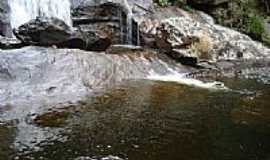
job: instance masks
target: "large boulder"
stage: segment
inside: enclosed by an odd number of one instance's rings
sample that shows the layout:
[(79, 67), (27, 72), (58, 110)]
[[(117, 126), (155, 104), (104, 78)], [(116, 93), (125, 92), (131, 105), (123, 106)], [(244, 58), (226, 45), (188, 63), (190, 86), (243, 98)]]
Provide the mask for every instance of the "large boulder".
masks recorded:
[(94, 32), (83, 33), (79, 30), (74, 30), (71, 28), (61, 20), (56, 18), (41, 18), (39, 17), (27, 23), (14, 30), (14, 35), (25, 44), (28, 45), (51, 46), (56, 45), (54, 46), (65, 48), (78, 48), (86, 50), (105, 50), (110, 44), (110, 39), (104, 36), (98, 34)]
[(59, 103), (70, 102), (74, 102), (87, 95), (104, 88), (112, 86), (124, 80), (133, 79), (145, 79), (153, 72), (161, 75), (171, 73), (170, 69), (175, 68), (175, 71), (183, 72), (187, 72), (187, 70), (174, 63), (169, 63), (170, 59), (163, 57), (159, 57), (155, 51), (151, 50), (135, 49), (130, 48), (121, 49), (116, 47), (123, 52), (120, 54), (115, 53), (107, 54), (103, 52), (94, 52), (84, 51), (77, 49), (61, 49), (37, 47), (32, 46), (14, 50), (0, 50), (0, 107), (7, 104), (18, 106), (19, 107), (9, 112), (16, 113), (28, 114), (27, 112), (36, 111), (34, 112), (46, 110), (47, 105), (55, 105)]
[[(215, 61), (221, 59), (248, 59), (269, 57), (270, 53), (270, 49), (264, 46), (260, 43), (254, 41), (249, 37), (236, 31), (217, 25), (211, 17), (201, 12), (188, 13), (180, 9), (168, 8), (156, 12), (152, 17), (144, 17), (140, 25), (141, 40), (143, 45), (153, 48), (157, 48), (164, 51), (166, 54), (170, 55), (176, 59), (183, 57), (188, 57), (187, 55), (201, 59), (205, 59)], [(178, 52), (181, 55), (177, 55)]]
[(71, 0), (72, 8), (72, 9), (76, 9), (81, 8), (92, 6), (99, 6), (104, 4), (108, 4), (109, 3), (121, 6), (125, 10), (131, 10), (136, 13), (143, 14), (146, 12), (144, 11), (151, 10), (153, 7), (153, 0), (98, 0), (100, 1), (94, 0)]
[(19, 48), (24, 46), (21, 41), (15, 38), (11, 38), (0, 36), (0, 49), (12, 49)]
[(72, 15), (74, 27), (78, 27), (84, 32), (90, 32), (94, 31), (105, 35), (111, 39), (113, 44), (121, 44), (132, 43), (136, 45), (138, 44), (137, 24), (131, 17), (131, 15), (144, 15), (150, 11), (153, 5), (152, 0), (102, 0), (98, 1), (94, 0), (72, 0)]

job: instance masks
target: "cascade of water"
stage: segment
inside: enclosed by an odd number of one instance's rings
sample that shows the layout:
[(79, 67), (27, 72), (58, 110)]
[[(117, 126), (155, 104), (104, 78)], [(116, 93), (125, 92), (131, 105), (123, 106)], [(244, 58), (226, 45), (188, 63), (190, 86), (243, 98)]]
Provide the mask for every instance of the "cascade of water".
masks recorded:
[(167, 69), (167, 73), (165, 74), (161, 74), (157, 73), (153, 70), (150, 70), (149, 74), (146, 79), (158, 81), (163, 81), (174, 82), (186, 85), (209, 89), (220, 89), (225, 90), (229, 89), (224, 85), (224, 83), (216, 81), (210, 82), (204, 82), (196, 79), (190, 78), (187, 77), (187, 73), (182, 73), (180, 72), (176, 69), (171, 67), (166, 63), (160, 61), (159, 63), (160, 63)]
[(17, 28), (21, 25), (39, 16), (50, 17), (55, 17), (60, 19), (64, 21), (67, 25), (72, 26), (71, 14), (70, 12), (71, 4), (69, 0), (17, 0), (9, 0), (9, 4), (11, 12), (10, 15), (11, 28)]
[(126, 18), (127, 24), (126, 22), (127, 26), (126, 25), (127, 29), (127, 42), (128, 44), (132, 44), (132, 40), (133, 26), (132, 20), (133, 18), (133, 14), (132, 9), (127, 1), (128, 0), (124, 0), (123, 3), (124, 6), (127, 11), (127, 20)]

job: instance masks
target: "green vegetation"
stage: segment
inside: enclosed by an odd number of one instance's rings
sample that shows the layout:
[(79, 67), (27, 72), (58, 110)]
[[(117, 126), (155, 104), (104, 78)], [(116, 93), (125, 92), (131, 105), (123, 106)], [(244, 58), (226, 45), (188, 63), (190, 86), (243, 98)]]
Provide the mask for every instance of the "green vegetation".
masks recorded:
[(256, 39), (261, 40), (263, 35), (265, 31), (264, 30), (264, 21), (262, 17), (258, 16), (252, 16), (248, 18), (247, 23), (247, 28), (246, 30), (248, 34), (252, 36), (252, 37)]
[(164, 6), (168, 6), (169, 4), (169, 0), (156, 0), (156, 3), (161, 6), (164, 7)]
[(200, 10), (203, 10), (214, 17), (219, 24), (232, 28), (241, 32), (247, 34), (254, 39), (262, 42), (269, 46), (270, 46), (270, 33), (265, 30), (265, 19), (269, 19), (270, 11), (270, 2), (267, 0), (230, 0), (220, 5), (215, 6), (213, 5), (206, 5), (192, 6), (192, 5), (191, 1), (185, 0), (156, 0), (157, 4), (163, 7), (170, 5), (176, 5), (188, 11), (192, 11), (191, 7), (194, 7)]
[[(261, 41), (268, 45), (270, 45), (269, 41), (264, 38), (265, 37), (269, 37), (269, 36), (264, 27), (264, 22), (267, 17), (267, 11), (265, 3), (262, 3), (262, 0), (240, 0), (236, 1), (231, 1), (229, 4), (227, 9), (223, 8), (227, 14), (225, 14), (221, 12), (222, 16), (219, 14), (213, 14), (213, 16), (217, 18), (219, 21), (217, 22), (223, 25), (231, 27), (241, 32), (248, 34), (252, 38), (256, 40)], [(223, 17), (220, 19), (217, 17)]]

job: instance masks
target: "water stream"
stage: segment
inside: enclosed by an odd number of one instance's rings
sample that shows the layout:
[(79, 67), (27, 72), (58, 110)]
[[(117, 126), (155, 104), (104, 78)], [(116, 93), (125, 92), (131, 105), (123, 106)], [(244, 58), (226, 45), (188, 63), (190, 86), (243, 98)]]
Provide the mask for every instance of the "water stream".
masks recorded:
[[(63, 106), (59, 109), (53, 109), (46, 113), (37, 116), (29, 114), (24, 123), (17, 125), (16, 122), (4, 123), (0, 125), (1, 145), (0, 156), (6, 160), (10, 158), (29, 159), (69, 160), (106, 160), (121, 160), (125, 159), (134, 160), (140, 159), (145, 160), (173, 160), (177, 159), (192, 160), (196, 159), (205, 160), (213, 159), (229, 160), (268, 160), (270, 151), (270, 112), (269, 103), (270, 93), (269, 86), (250, 80), (230, 79), (220, 79), (228, 86), (234, 90), (241, 90), (243, 93), (219, 90), (213, 91), (205, 89), (181, 85), (177, 83), (149, 81), (144, 80), (128, 81), (114, 88), (108, 90), (103, 94), (94, 97), (90, 97), (80, 104)], [(20, 146), (30, 139), (29, 147)]]

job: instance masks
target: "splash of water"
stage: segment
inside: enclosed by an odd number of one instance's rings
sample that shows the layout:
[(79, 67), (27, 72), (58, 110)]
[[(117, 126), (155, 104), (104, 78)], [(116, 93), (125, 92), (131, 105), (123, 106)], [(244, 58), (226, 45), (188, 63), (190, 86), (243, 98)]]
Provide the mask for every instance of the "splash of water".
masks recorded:
[(150, 71), (148, 77), (147, 75), (147, 79), (157, 81), (159, 81), (174, 82), (186, 85), (191, 86), (208, 89), (218, 90), (217, 89), (225, 90), (229, 89), (224, 85), (224, 83), (216, 81), (210, 82), (205, 82), (195, 79), (191, 78), (187, 78), (186, 73), (180, 73), (175, 70), (171, 68), (168, 68), (168, 73), (163, 75), (155, 73), (154, 71)]
[(69, 0), (17, 0), (9, 0), (9, 4), (11, 12), (10, 15), (11, 28), (17, 28), (21, 25), (39, 16), (42, 17), (55, 17), (60, 19), (64, 21), (67, 25), (72, 26), (71, 14), (70, 12), (71, 4)]

